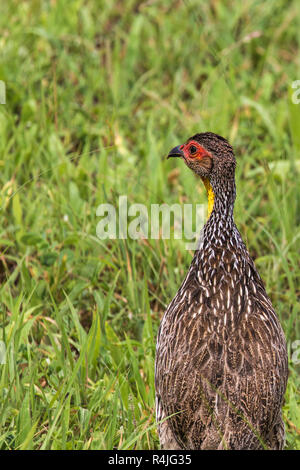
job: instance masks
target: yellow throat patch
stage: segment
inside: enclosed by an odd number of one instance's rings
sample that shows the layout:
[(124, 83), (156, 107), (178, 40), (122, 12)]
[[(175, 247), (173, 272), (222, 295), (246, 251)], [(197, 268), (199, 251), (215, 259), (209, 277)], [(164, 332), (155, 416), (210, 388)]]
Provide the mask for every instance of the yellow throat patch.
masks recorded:
[(206, 189), (207, 193), (208, 203), (208, 212), (207, 219), (209, 218), (213, 209), (214, 203), (214, 193), (211, 185), (208, 178), (202, 178), (202, 180)]

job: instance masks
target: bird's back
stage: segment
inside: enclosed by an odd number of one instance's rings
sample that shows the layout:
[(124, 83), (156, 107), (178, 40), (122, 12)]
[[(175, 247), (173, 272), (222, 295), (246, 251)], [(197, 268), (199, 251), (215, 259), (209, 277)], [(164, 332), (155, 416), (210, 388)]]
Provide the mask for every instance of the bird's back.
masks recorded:
[(235, 226), (227, 234), (225, 229), (216, 239), (210, 232), (210, 225), (205, 224), (202, 244), (195, 254), (186, 278), (165, 313), (158, 334), (155, 372), (157, 417), (161, 442), (164, 448), (197, 449), (236, 449), (283, 448), (284, 430), (281, 414), (281, 410), (287, 379), (287, 358), (284, 334), (262, 282)]

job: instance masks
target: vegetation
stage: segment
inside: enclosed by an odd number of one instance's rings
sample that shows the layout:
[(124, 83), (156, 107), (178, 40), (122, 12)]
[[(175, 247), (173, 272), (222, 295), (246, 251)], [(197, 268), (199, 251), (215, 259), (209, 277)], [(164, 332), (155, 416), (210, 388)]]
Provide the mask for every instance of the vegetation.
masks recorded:
[(193, 256), (182, 240), (100, 240), (96, 234), (98, 205), (108, 202), (117, 207), (120, 195), (128, 195), (128, 204), (141, 203), (150, 208), (151, 203), (204, 203), (206, 198), (201, 183), (179, 162), (165, 159), (168, 151), (194, 133), (209, 130), (226, 136), (234, 146), (238, 162), (235, 219), (260, 272), (286, 333), (290, 357), (290, 377), (283, 411), (287, 434), (286, 449), (300, 449), (299, 368), (294, 341), (300, 340), (299, 303), (299, 234), (300, 105), (292, 103), (292, 82), (300, 78), (299, 45), (299, 9), (297, 0), (265, 2), (251, 0), (222, 2), (215, 0), (136, 1), (34, 0), (23, 2), (12, 0), (0, 5), (1, 50), (0, 79), (6, 83), (6, 105), (0, 105), (0, 204), (1, 208), (0, 261), (0, 338), (6, 346), (6, 363), (0, 366), (0, 449), (158, 449), (159, 445), (155, 424), (154, 393), (155, 337), (161, 316), (180, 284)]

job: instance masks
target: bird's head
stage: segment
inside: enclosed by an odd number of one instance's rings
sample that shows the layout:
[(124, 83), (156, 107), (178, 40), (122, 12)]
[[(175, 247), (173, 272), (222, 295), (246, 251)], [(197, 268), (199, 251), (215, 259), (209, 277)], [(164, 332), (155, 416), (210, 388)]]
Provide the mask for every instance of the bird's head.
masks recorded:
[(236, 161), (232, 147), (226, 139), (216, 134), (209, 132), (194, 135), (188, 139), (185, 143), (174, 148), (170, 151), (167, 158), (174, 157), (182, 158), (187, 166), (202, 178), (208, 194), (208, 208), (209, 216), (212, 210), (216, 193), (224, 191), (230, 190), (231, 185), (234, 185), (234, 177)]

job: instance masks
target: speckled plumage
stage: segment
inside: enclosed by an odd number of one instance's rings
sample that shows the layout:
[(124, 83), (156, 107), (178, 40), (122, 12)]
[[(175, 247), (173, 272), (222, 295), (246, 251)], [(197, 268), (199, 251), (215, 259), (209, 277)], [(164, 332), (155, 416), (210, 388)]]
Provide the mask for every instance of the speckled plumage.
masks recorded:
[(284, 334), (261, 279), (236, 227), (233, 218), (233, 209), (235, 197), (235, 159), (232, 148), (226, 140), (212, 133), (203, 133), (192, 137), (186, 142), (197, 142), (207, 153), (200, 151), (201, 159), (189, 158), (186, 147), (182, 146), (182, 157), (190, 168), (203, 178), (208, 178), (214, 193), (214, 203), (212, 212), (201, 232), (199, 248), (195, 253), (186, 277), (163, 317), (158, 334), (155, 369), (156, 409), (160, 442), (163, 449), (282, 449), (284, 445), (284, 428), (281, 412), (287, 379), (287, 354)]

